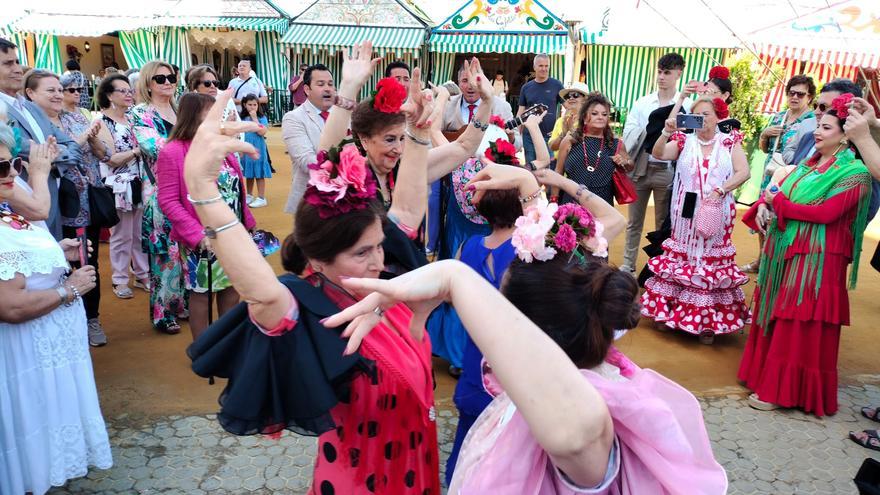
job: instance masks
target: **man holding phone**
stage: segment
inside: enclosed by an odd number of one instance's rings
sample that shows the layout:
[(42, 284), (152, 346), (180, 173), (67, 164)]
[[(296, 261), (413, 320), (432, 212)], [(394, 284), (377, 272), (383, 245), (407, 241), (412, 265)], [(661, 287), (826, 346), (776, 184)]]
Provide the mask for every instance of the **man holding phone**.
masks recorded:
[[(655, 224), (659, 229), (668, 215), (671, 194), (670, 187), (673, 177), (673, 161), (655, 159), (650, 153), (659, 132), (649, 134), (647, 127), (651, 113), (660, 108), (674, 104), (680, 96), (676, 88), (686, 63), (682, 56), (674, 52), (665, 54), (658, 60), (657, 71), (657, 91), (639, 98), (628, 112), (623, 133), (623, 140), (630, 157), (636, 162), (632, 176), (638, 199), (629, 205), (624, 260), (620, 268), (631, 273), (635, 271), (639, 245), (642, 235), (645, 215), (649, 198), (654, 194), (655, 216)], [(693, 102), (689, 97), (684, 99), (683, 108), (688, 112)]]
[(308, 96), (305, 90), (305, 86), (303, 78), (305, 72), (308, 67), (308, 64), (300, 64), (298, 75), (292, 78), (288, 86), (290, 92), (291, 104), (291, 110), (292, 110), (301, 105), (307, 100)]

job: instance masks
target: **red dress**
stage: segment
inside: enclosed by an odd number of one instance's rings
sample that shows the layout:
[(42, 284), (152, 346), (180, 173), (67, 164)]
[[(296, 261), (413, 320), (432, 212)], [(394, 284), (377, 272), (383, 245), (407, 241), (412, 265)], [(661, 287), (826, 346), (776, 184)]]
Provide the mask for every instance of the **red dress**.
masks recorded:
[[(385, 318), (363, 341), (359, 351), (362, 356), (376, 362), (376, 380), (362, 373), (352, 380), (349, 399), (330, 410), (337, 428), (320, 435), (312, 485), (309, 493), (315, 495), (355, 495), (376, 493), (430, 495), (440, 495), (437, 432), (434, 414), (430, 340), (427, 335), (418, 343), (411, 335), (408, 327), (413, 313), (403, 304), (397, 304), (385, 312)], [(342, 309), (352, 303), (336, 300)], [(324, 291), (333, 300), (334, 292)]]
[[(819, 416), (835, 414), (838, 410), (837, 393), (837, 363), (841, 325), (849, 325), (849, 304), (847, 286), (847, 267), (852, 261), (854, 238), (851, 227), (856, 216), (860, 198), (858, 194), (838, 194), (820, 203), (807, 205), (793, 203), (781, 193), (772, 201), (779, 228), (784, 231), (787, 220), (800, 220), (826, 225), (825, 243), (820, 243), (820, 249), (824, 249), (821, 284), (818, 294), (810, 287), (804, 288), (802, 301), (798, 304), (797, 299), (803, 272), (805, 255), (811, 251), (809, 240), (800, 235), (785, 253), (784, 277), (792, 273), (796, 278), (790, 289), (781, 288), (770, 316), (772, 331), (767, 333), (757, 317), (750, 331), (737, 377), (762, 400), (784, 407), (797, 407)], [(759, 201), (744, 215), (743, 222), (757, 231), (756, 217)], [(755, 315), (760, 312), (761, 286), (754, 293)]]

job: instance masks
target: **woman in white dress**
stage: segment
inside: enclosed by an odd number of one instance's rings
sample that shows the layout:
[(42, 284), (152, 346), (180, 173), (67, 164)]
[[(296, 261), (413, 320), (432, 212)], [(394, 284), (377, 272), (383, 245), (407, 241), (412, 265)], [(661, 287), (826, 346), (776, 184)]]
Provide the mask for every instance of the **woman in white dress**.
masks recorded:
[[(86, 475), (90, 465), (105, 469), (112, 466), (111, 450), (104, 421), (100, 410), (89, 351), (86, 316), (81, 296), (96, 287), (94, 267), (86, 266), (65, 277), (69, 270), (68, 260), (79, 259), (79, 241), (67, 239), (57, 243), (48, 231), (38, 225), (31, 224), (5, 207), (5, 202), (13, 196), (13, 183), (22, 163), (10, 153), (16, 147), (13, 132), (6, 124), (0, 122), (0, 494), (20, 495), (26, 493), (41, 495), (54, 486), (62, 486), (70, 479)], [(52, 151), (49, 146), (32, 144), (29, 158), (33, 168), (47, 169)]]

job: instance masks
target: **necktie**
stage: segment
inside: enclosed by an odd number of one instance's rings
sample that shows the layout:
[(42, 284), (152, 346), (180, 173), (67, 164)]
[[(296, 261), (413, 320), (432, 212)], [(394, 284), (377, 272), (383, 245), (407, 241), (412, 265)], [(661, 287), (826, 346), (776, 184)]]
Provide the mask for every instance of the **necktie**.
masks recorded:
[(320, 115), (325, 122), (326, 122), (329, 116), (329, 112), (327, 111), (324, 111), (320, 112)]
[(468, 119), (468, 123), (472, 122), (473, 121), (476, 105), (477, 104), (468, 104), (468, 110), (469, 114)]

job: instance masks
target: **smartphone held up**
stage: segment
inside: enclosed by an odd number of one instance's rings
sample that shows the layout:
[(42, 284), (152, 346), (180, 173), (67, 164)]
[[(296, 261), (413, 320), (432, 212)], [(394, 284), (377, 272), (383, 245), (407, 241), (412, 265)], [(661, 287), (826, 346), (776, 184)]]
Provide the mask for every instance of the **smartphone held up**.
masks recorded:
[(704, 125), (704, 116), (697, 114), (678, 114), (676, 117), (676, 127), (680, 129), (695, 130), (703, 129)]

